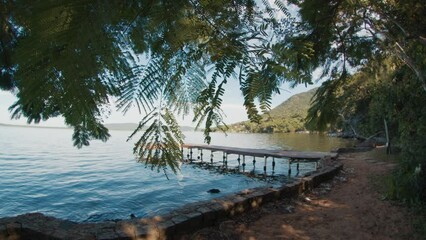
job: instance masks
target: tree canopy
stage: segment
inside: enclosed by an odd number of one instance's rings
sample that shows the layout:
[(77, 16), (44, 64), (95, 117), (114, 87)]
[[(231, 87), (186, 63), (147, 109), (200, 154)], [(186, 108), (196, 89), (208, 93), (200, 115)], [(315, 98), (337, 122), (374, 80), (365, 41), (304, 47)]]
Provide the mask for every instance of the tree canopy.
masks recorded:
[[(220, 109), (226, 83), (232, 79), (240, 82), (246, 108), (251, 119), (258, 119), (257, 99), (261, 110), (269, 109), (271, 95), (278, 90), (280, 83), (287, 80), (282, 73), (287, 72), (295, 79), (302, 74), (296, 66), (281, 64), (273, 54), (276, 28), (280, 23), (274, 18), (277, 11), (290, 16), (284, 5), (278, 1), (275, 9), (265, 0), (260, 8), (253, 0), (231, 1), (227, 0), (213, 1), (180, 0), (176, 1), (136, 1), (44, 0), (36, 1), (6, 0), (1, 2), (1, 89), (16, 92), (18, 101), (10, 107), (14, 118), (24, 117), (31, 123), (62, 115), (66, 124), (74, 128), (74, 144), (79, 147), (89, 144), (90, 139), (108, 140), (109, 132), (101, 123), (110, 111), (109, 103), (113, 97), (117, 102), (117, 108), (125, 112), (132, 107), (137, 107), (142, 114), (140, 125), (131, 136), (135, 136), (140, 130), (144, 129), (134, 149), (144, 161), (159, 167), (169, 166), (175, 170), (182, 136), (176, 125), (175, 114), (187, 114), (192, 107), (198, 127), (203, 124), (206, 142), (210, 141), (212, 126), (222, 124), (223, 116)], [(311, 81), (305, 77), (303, 81)]]
[[(14, 92), (19, 100), (10, 107), (13, 118), (24, 117), (30, 122), (37, 122), (62, 115), (66, 124), (74, 128), (74, 144), (79, 147), (88, 145), (91, 139), (108, 140), (109, 134), (102, 121), (109, 114), (111, 99), (116, 99), (117, 108), (125, 112), (135, 106), (142, 114), (140, 125), (130, 137), (140, 136), (134, 148), (141, 160), (161, 169), (167, 166), (176, 171), (182, 137), (175, 119), (176, 115), (186, 114), (192, 109), (198, 126), (203, 126), (206, 142), (210, 142), (209, 134), (215, 126), (223, 125), (222, 98), (228, 81), (239, 81), (244, 103), (249, 119), (255, 122), (260, 120), (260, 113), (269, 111), (272, 95), (279, 92), (279, 86), (284, 82), (295, 84), (312, 84), (312, 72), (322, 70), (320, 78), (325, 81), (315, 97), (307, 119), (310, 125), (322, 129), (336, 122), (341, 117), (369, 116), (362, 103), (384, 96), (369, 90), (372, 85), (367, 84), (373, 75), (385, 82), (385, 86), (374, 85), (381, 93), (387, 86), (397, 100), (412, 86), (420, 100), (426, 95), (426, 18), (426, 7), (423, 0), (393, 1), (365, 0), (328, 0), (324, 1), (306, 0), (273, 1), (235, 0), (164, 0), (160, 1), (146, 0), (94, 1), (86, 0), (1, 0), (0, 5), (0, 89)], [(383, 99), (375, 103), (376, 109), (384, 109), (380, 104), (388, 101)], [(356, 94), (349, 96), (347, 89)], [(393, 81), (405, 83), (392, 85)]]
[[(328, 5), (307, 1), (300, 1), (302, 19), (305, 18), (311, 28), (304, 37), (319, 39), (318, 49), (331, 49), (331, 51), (314, 51), (319, 54), (316, 58), (325, 65), (326, 80), (316, 93), (307, 117), (307, 124), (314, 129), (340, 128), (349, 127), (357, 134), (369, 135), (385, 130), (385, 122), (389, 127), (392, 145), (401, 147), (402, 153), (402, 161), (391, 184), (391, 196), (408, 202), (426, 199), (426, 169), (425, 156), (426, 142), (424, 138), (426, 134), (425, 123), (426, 110), (424, 104), (426, 97), (425, 71), (426, 67), (426, 22), (423, 17), (426, 13), (426, 5), (421, 1), (330, 1)], [(307, 7), (310, 3), (319, 5), (317, 10)], [(331, 32), (324, 35), (327, 29)]]

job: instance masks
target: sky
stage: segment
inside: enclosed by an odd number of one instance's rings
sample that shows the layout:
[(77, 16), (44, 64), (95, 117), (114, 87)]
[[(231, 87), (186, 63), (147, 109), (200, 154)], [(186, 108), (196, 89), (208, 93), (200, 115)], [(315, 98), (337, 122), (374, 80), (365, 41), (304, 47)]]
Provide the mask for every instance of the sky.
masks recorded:
[[(226, 116), (224, 120), (226, 124), (230, 124), (247, 120), (247, 116), (243, 104), (243, 97), (239, 89), (239, 85), (237, 80), (233, 81), (229, 81), (226, 87), (222, 105), (222, 109)], [(18, 125), (27, 125), (25, 118), (17, 119), (11, 119), (11, 114), (8, 110), (9, 106), (13, 104), (16, 100), (16, 98), (12, 93), (5, 91), (0, 91), (0, 123)], [(114, 106), (111, 106), (111, 115), (106, 119), (104, 119), (104, 123), (137, 123), (144, 117), (138, 111), (136, 107), (132, 109), (124, 115), (119, 111), (115, 111)], [(290, 88), (287, 84), (281, 87), (281, 94), (273, 96), (272, 101), (272, 107), (275, 107), (293, 95), (299, 93), (307, 91), (315, 87), (320, 86), (320, 82), (306, 87), (304, 85), (300, 85), (294, 88)], [(39, 124), (31, 124), (36, 126), (55, 127), (61, 127), (65, 126), (63, 117), (55, 117)], [(192, 121), (193, 115), (189, 115), (183, 118), (178, 116), (178, 121), (181, 126), (196, 126)]]

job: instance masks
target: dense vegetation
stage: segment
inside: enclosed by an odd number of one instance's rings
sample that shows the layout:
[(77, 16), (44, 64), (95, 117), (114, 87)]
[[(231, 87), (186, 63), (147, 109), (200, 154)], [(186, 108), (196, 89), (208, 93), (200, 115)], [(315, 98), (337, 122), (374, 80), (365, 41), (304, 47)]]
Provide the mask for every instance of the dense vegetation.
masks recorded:
[[(336, 46), (342, 58), (342, 71), (338, 74), (334, 73), (324, 82), (315, 95), (313, 104), (308, 113), (308, 124), (311, 128), (320, 130), (345, 128), (351, 130), (356, 135), (370, 136), (378, 132), (384, 132), (388, 127), (391, 147), (398, 146), (402, 152), (402, 161), (393, 178), (389, 183), (389, 197), (402, 200), (413, 205), (426, 200), (426, 110), (425, 106), (426, 98), (426, 20), (421, 16), (426, 14), (426, 5), (420, 1), (389, 1), (383, 2), (379, 1), (355, 2), (337, 14), (349, 20), (345, 23), (337, 22), (343, 18), (328, 18), (328, 13), (321, 16), (331, 21), (326, 23), (335, 34), (326, 37), (334, 36), (339, 40)], [(306, 8), (307, 12), (301, 12), (308, 20), (318, 11)], [(313, 33), (321, 30), (326, 26), (318, 24), (312, 25)], [(345, 67), (345, 63), (352, 66), (358, 61), (356, 69)], [(332, 43), (334, 41), (322, 40), (318, 44)], [(364, 5), (365, 9), (355, 9), (358, 4)], [(334, 53), (330, 52), (318, 55), (323, 57)], [(360, 29), (367, 31), (359, 34)], [(373, 11), (378, 15), (370, 15)]]
[[(336, 84), (331, 92), (326, 82), (318, 91), (314, 105), (310, 108), (308, 116), (308, 124), (315, 129), (342, 129), (359, 136), (372, 136), (376, 134), (384, 136), (387, 126), (389, 133), (389, 142), (391, 151), (402, 151), (402, 162), (395, 174), (395, 178), (389, 182), (389, 197), (406, 201), (411, 204), (416, 204), (426, 199), (426, 180), (424, 176), (426, 149), (426, 95), (424, 90), (418, 86), (416, 78), (411, 74), (411, 70), (398, 59), (386, 59), (378, 63), (373, 63), (358, 73), (347, 79), (344, 84)], [(321, 116), (328, 119), (317, 118), (318, 110), (325, 107), (330, 111), (327, 116)], [(332, 104), (329, 106), (319, 106), (322, 104)]]
[(302, 93), (296, 94), (269, 111), (268, 113), (262, 115), (262, 118), (259, 123), (248, 121), (241, 122), (233, 124), (227, 126), (229, 131), (234, 132), (268, 133), (283, 133), (301, 131), (305, 131), (306, 129), (305, 124), (307, 115), (311, 100), (317, 89), (318, 88)]
[(279, 86), (286, 81), (296, 84), (310, 84), (314, 70), (321, 70), (324, 83), (317, 92), (307, 118), (309, 127), (315, 129), (340, 128), (348, 125), (354, 132), (370, 134), (382, 129), (386, 121), (393, 143), (400, 145), (404, 157), (392, 186), (392, 196), (409, 201), (420, 201), (426, 198), (426, 138), (426, 98), (426, 5), (423, 0), (394, 1), (370, 0), (295, 0), (283, 1), (223, 0), (166, 0), (162, 1), (142, 0), (99, 1), (83, 0), (1, 0), (0, 5), (0, 88), (15, 93), (19, 100), (11, 107), (12, 117), (25, 117), (31, 123), (62, 115), (66, 124), (74, 128), (73, 139), (77, 147), (88, 145), (91, 139), (108, 140), (109, 134), (102, 121), (109, 114), (111, 99), (115, 99), (118, 108), (125, 112), (132, 107), (137, 107), (142, 113), (141, 123), (132, 135), (140, 134), (134, 150), (142, 161), (158, 168), (176, 170), (182, 136), (174, 115), (187, 114), (191, 107), (195, 115), (194, 121), (204, 126), (205, 139), (208, 143), (213, 126), (222, 124), (221, 100), (228, 81), (239, 81), (249, 119), (254, 122), (260, 122), (260, 113), (269, 111), (272, 94), (279, 93)]

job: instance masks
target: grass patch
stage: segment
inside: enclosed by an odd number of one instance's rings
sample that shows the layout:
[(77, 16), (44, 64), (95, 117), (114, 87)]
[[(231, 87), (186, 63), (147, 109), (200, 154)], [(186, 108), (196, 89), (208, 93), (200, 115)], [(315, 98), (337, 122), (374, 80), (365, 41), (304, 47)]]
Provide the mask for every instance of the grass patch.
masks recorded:
[(413, 227), (415, 231), (415, 232), (419, 238), (420, 239), (426, 237), (426, 206), (423, 205), (422, 207), (416, 209), (412, 209), (414, 218), (413, 223)]
[[(416, 202), (398, 199), (395, 199), (392, 195), (395, 191), (395, 180), (396, 182), (395, 172), (390, 172), (385, 174), (369, 176), (369, 181), (377, 192), (381, 195), (381, 200), (385, 201), (389, 201), (393, 204), (405, 208), (410, 214), (411, 218), (406, 220), (411, 221), (414, 230), (413, 235), (413, 239), (424, 239), (426, 235), (426, 203), (416, 201)], [(375, 160), (389, 163), (393, 163), (398, 164), (400, 160), (400, 155), (386, 155), (385, 151), (381, 149), (377, 150), (379, 151), (375, 150), (370, 152), (369, 156)]]

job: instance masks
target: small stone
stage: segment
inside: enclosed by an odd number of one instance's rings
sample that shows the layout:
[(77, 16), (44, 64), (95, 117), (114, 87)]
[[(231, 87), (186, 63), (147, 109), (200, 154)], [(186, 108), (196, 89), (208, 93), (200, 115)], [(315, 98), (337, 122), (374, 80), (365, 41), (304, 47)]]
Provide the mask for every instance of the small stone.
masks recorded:
[(216, 193), (220, 193), (220, 190), (218, 189), (211, 189), (206, 192), (214, 194)]
[(341, 177), (338, 179), (342, 182), (347, 182), (348, 181), (346, 177)]
[(294, 213), (295, 211), (295, 207), (291, 206), (286, 206), (284, 209), (286, 213)]

